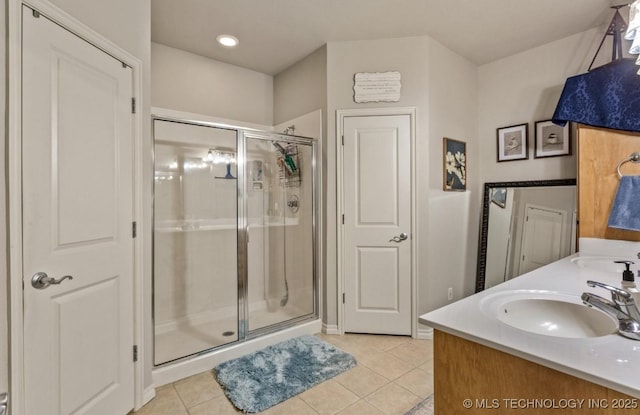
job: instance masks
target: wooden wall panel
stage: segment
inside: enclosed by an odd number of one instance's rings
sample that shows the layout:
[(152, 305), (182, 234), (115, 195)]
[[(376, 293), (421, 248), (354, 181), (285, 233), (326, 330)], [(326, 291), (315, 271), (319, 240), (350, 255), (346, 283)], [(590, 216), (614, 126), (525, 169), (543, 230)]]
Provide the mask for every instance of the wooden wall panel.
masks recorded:
[[(579, 237), (586, 237), (635, 241), (640, 241), (640, 232), (620, 230), (607, 227), (608, 218), (619, 182), (616, 168), (620, 161), (627, 157), (633, 152), (640, 152), (640, 134), (584, 126), (580, 125), (578, 129), (578, 177), (577, 181), (578, 203)], [(625, 163), (621, 170), (625, 174), (640, 175), (640, 163)]]
[[(435, 415), (510, 415), (573, 414), (578, 415), (589, 414), (597, 415), (640, 414), (640, 400), (618, 392), (485, 346), (436, 330), (434, 336), (434, 401)], [(570, 405), (572, 401), (575, 407), (562, 408), (562, 405)], [(625, 404), (627, 408), (614, 408)]]

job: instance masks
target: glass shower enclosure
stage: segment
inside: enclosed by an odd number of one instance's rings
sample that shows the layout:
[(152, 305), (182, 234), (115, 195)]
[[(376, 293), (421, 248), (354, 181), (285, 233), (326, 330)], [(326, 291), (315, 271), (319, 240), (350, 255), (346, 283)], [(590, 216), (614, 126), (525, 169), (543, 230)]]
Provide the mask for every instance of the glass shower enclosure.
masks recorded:
[(154, 364), (158, 366), (207, 352), (213, 349), (284, 328), (318, 316), (315, 247), (315, 167), (316, 143), (313, 139), (160, 118), (154, 118), (154, 220), (153, 263)]

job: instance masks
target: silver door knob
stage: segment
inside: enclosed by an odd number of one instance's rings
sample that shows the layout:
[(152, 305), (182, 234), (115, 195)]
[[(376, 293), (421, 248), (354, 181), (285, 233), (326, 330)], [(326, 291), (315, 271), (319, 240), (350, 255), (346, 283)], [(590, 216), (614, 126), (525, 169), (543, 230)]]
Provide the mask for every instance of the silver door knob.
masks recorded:
[(398, 243), (403, 241), (407, 239), (408, 238), (408, 234), (404, 232), (401, 234), (390, 239), (389, 242), (394, 242)]
[(32, 276), (31, 283), (34, 288), (39, 289), (46, 289), (49, 285), (53, 284), (58, 285), (66, 279), (70, 280), (74, 278), (70, 275), (66, 275), (61, 278), (57, 280), (53, 277), (49, 277), (46, 273), (42, 272), (38, 272)]

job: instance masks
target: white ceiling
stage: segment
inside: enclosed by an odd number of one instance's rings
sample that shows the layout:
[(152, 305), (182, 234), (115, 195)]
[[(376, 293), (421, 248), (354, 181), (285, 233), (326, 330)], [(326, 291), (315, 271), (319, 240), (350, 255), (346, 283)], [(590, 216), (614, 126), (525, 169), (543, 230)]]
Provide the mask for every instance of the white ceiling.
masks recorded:
[[(151, 36), (153, 41), (273, 76), (328, 42), (428, 35), (459, 54), (480, 65), (598, 26), (607, 24), (613, 16), (612, 4), (622, 4), (621, 0), (280, 0), (151, 0), (152, 12)], [(217, 45), (214, 38), (223, 33), (232, 34), (241, 40), (239, 46), (232, 50)], [(628, 7), (620, 10), (624, 18), (628, 20)]]

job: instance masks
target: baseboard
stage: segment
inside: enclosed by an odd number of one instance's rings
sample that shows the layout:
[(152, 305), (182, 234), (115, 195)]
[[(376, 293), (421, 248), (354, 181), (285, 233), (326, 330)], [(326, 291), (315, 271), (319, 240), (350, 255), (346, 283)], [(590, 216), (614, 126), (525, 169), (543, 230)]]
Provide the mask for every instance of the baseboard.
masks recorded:
[(335, 335), (339, 335), (341, 334), (339, 330), (337, 325), (333, 324), (329, 325), (324, 323), (322, 325), (322, 332), (326, 334)]
[[(143, 393), (142, 407), (143, 406), (145, 405), (149, 402), (154, 398), (156, 394), (155, 391), (155, 386), (151, 385), (145, 389)], [(139, 409), (141, 408), (136, 408)]]
[(418, 330), (416, 338), (419, 339), (425, 340), (429, 340), (433, 339), (433, 334), (434, 332), (433, 328), (429, 327), (419, 327)]

